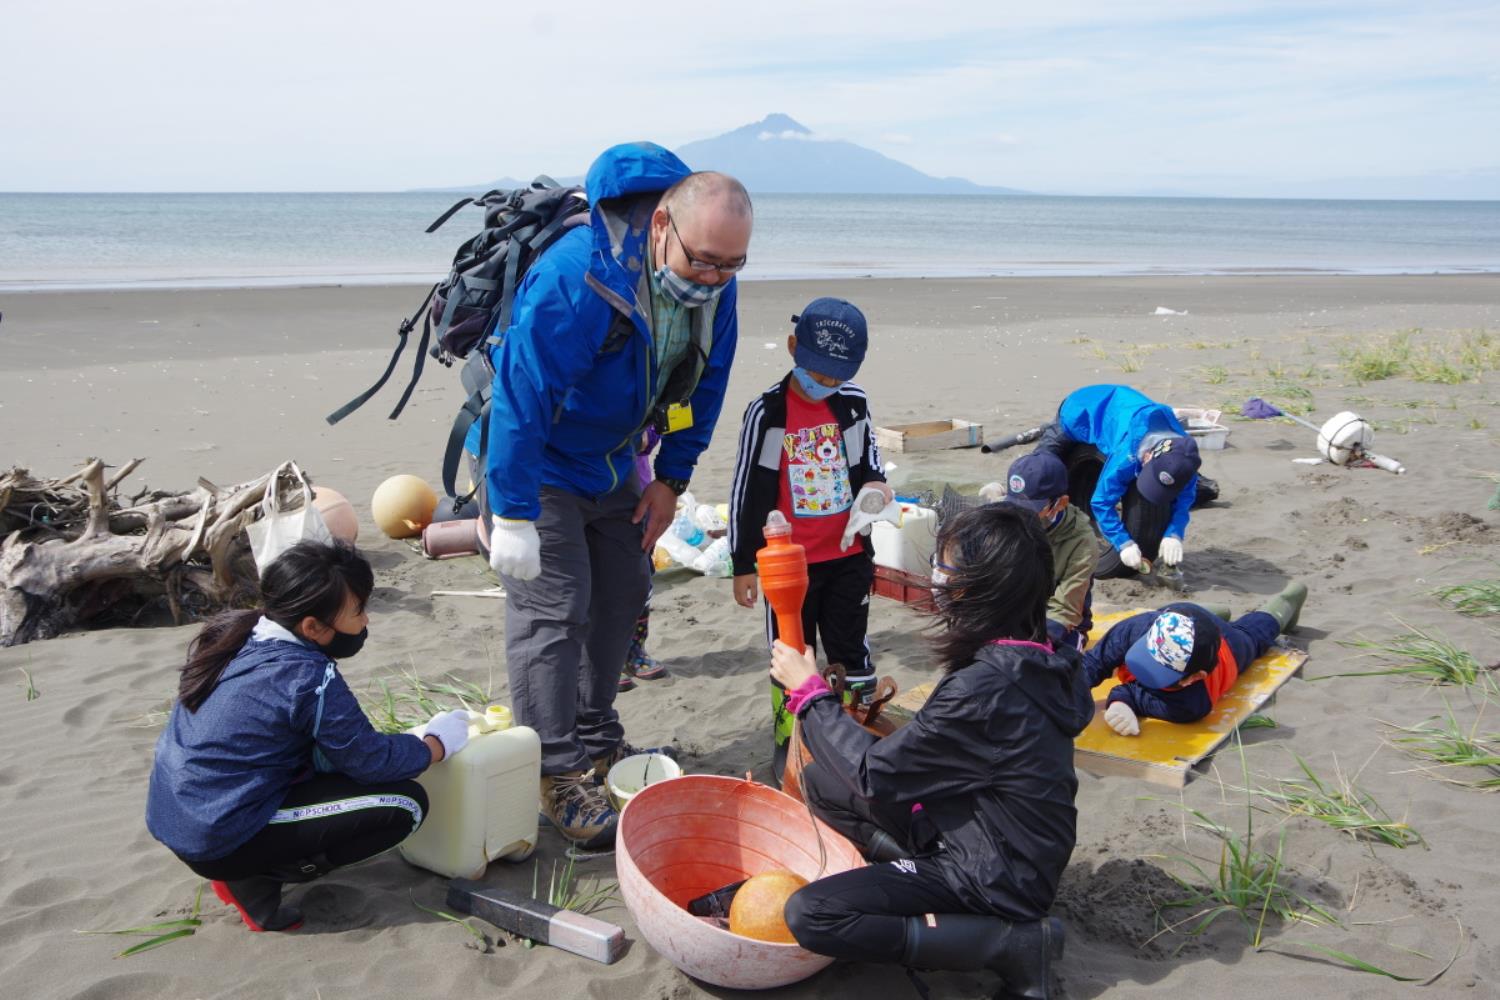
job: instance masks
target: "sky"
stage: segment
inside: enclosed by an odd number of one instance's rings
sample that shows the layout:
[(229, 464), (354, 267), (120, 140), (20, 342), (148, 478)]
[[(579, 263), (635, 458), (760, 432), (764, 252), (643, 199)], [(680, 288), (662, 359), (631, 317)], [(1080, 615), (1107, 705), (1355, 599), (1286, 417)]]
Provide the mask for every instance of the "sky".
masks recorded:
[(647, 138), (672, 147), (784, 112), (822, 136), (858, 142), (932, 174), (1032, 190), (1087, 194), (1164, 193), (1500, 197), (1500, 5), (1493, 0), (1236, 2), (926, 1), (694, 3), (522, 5), (502, 1), (283, 0), (7, 0), (0, 18), (0, 191), (358, 191), (473, 184), (504, 176), (582, 173), (598, 150), (619, 141)]

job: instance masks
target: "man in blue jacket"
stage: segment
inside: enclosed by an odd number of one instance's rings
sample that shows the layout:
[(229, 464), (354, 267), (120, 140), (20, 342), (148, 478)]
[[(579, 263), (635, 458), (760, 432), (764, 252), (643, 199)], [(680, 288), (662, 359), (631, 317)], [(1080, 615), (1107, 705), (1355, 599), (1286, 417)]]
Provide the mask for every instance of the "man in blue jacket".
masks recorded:
[[(1070, 465), (1071, 494), (1080, 499), (1087, 497), (1095, 525), (1113, 548), (1102, 557), (1094, 574), (1096, 578), (1132, 576), (1142, 569), (1146, 560), (1159, 559), (1168, 566), (1176, 566), (1183, 559), (1183, 543), (1197, 491), (1201, 459), (1196, 442), (1189, 436), (1170, 408), (1127, 386), (1106, 384), (1083, 387), (1068, 395), (1059, 406), (1057, 421), (1045, 430), (1035, 450), (1052, 453)], [(1079, 460), (1078, 449), (1092, 447), (1094, 461)], [(1084, 483), (1097, 470), (1097, 482)]]
[[(612, 844), (617, 817), (601, 784), (608, 767), (630, 751), (614, 706), (618, 677), (649, 583), (648, 555), (669, 523), (719, 416), (737, 338), (735, 274), (745, 265), (752, 224), (751, 202), (740, 182), (719, 173), (693, 173), (674, 154), (652, 143), (612, 146), (593, 163), (586, 180), (592, 223), (569, 231), (528, 270), (516, 294), (512, 323), (491, 349), (494, 371), (485, 474), (492, 519), (490, 559), (506, 588), (506, 649), (510, 690), (518, 722), (536, 729), (543, 743), (541, 810), (572, 842), (591, 849)], [(647, 425), (663, 433), (652, 483), (643, 488), (633, 476), (637, 443)]]

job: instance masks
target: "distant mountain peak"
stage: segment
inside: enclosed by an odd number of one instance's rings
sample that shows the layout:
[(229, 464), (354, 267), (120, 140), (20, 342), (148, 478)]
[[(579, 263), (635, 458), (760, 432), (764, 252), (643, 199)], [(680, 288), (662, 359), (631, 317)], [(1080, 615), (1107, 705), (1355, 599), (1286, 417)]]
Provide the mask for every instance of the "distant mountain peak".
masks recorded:
[(835, 193), (930, 194), (1026, 193), (1011, 189), (982, 186), (960, 178), (930, 176), (878, 152), (845, 140), (819, 134), (784, 113), (773, 113), (760, 120), (715, 137), (685, 144), (676, 152), (694, 168), (720, 170), (738, 177), (754, 193)]
[(787, 115), (780, 113), (772, 113), (760, 122), (750, 127), (774, 133), (793, 132), (811, 134), (811, 130)]

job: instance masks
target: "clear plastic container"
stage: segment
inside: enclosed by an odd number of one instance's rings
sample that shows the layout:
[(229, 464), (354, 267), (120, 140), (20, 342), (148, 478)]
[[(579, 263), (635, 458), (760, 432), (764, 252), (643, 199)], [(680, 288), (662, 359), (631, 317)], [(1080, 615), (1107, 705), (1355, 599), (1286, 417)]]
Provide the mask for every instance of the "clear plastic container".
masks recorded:
[(541, 746), (537, 734), (529, 728), (513, 726), (509, 707), (493, 704), (483, 714), (470, 712), (469, 743), (458, 753), (435, 764), (416, 779), (428, 791), (429, 814), (420, 829), (399, 846), (400, 852), (408, 862), (446, 877), (481, 878), (491, 860), (523, 861), (534, 851), (538, 836), (538, 806)]

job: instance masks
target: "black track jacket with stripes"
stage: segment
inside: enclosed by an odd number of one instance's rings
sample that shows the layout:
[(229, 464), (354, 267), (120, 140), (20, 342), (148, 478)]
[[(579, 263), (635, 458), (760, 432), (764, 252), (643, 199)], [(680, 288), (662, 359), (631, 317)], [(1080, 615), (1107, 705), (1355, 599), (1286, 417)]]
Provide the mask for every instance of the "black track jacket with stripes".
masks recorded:
[[(755, 573), (755, 555), (765, 543), (762, 531), (769, 513), (777, 507), (786, 421), (786, 397), (793, 376), (789, 373), (784, 379), (749, 404), (743, 419), (730, 502), (729, 535), (735, 576)], [(842, 432), (848, 464), (851, 491), (856, 495), (867, 482), (885, 481), (866, 394), (854, 382), (847, 382), (826, 400)], [(869, 536), (858, 539), (865, 552), (873, 552)]]

